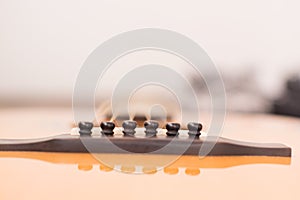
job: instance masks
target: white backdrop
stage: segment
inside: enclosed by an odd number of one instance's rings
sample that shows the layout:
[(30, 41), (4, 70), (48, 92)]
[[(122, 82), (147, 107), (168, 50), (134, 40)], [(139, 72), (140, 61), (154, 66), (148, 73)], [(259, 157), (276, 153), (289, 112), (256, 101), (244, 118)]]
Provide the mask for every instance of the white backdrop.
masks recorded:
[(271, 95), (278, 92), (278, 86), (284, 81), (280, 78), (300, 68), (300, 61), (299, 54), (300, 50), (299, 1), (283, 0), (250, 0), (242, 1), (236, 0), (218, 1), (214, 0), (208, 1), (196, 1), (153, 0), (149, 1), (133, 0), (120, 1), (112, 0), (91, 1), (57, 0), (48, 1), (34, 0), (0, 0), (0, 89), (1, 95), (0, 104), (22, 101), (71, 101), (71, 97), (75, 80), (80, 67), (91, 51), (104, 41), (116, 34), (134, 29), (149, 27), (164, 28), (179, 32), (193, 39), (203, 47), (215, 62), (221, 71), (228, 73), (237, 73), (252, 68), (258, 72), (257, 83)]

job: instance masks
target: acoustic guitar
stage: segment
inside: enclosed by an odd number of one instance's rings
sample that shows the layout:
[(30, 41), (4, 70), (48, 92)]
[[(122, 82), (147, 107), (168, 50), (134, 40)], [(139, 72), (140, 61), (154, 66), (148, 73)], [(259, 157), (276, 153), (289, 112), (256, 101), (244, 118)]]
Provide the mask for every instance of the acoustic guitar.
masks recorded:
[[(2, 122), (0, 129), (0, 158), (2, 182), (1, 186), (0, 199), (96, 199), (100, 198), (121, 199), (158, 199), (167, 198), (177, 199), (197, 197), (213, 199), (221, 198), (240, 199), (298, 199), (299, 195), (297, 189), (300, 176), (300, 161), (297, 157), (297, 150), (299, 143), (300, 120), (296, 118), (274, 116), (270, 115), (229, 113), (226, 119), (222, 137), (210, 141), (205, 133), (205, 123), (203, 130), (200, 122), (188, 123), (186, 131), (182, 129), (178, 123), (166, 123), (161, 129), (158, 122), (152, 120), (144, 122), (144, 127), (139, 126), (134, 120), (125, 120), (119, 128), (111, 121), (103, 121), (99, 128), (92, 123), (82, 122), (76, 127), (69, 130), (68, 126), (72, 120), (72, 111), (65, 109), (46, 109), (5, 109), (0, 115)], [(211, 151), (205, 156), (200, 153), (204, 143), (215, 142)], [(163, 148), (169, 145), (171, 148)]]

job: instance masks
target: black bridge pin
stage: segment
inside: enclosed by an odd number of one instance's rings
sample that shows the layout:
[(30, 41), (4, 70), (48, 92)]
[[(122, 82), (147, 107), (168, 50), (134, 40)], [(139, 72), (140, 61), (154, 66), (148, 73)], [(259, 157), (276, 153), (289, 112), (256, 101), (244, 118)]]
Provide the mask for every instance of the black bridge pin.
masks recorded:
[(135, 129), (137, 126), (137, 122), (135, 121), (129, 120), (127, 120), (123, 122), (122, 126), (124, 130), (123, 131), (124, 135), (126, 135), (133, 136), (135, 133)]
[(93, 127), (93, 123), (89, 122), (80, 122), (78, 123), (79, 131), (80, 136), (90, 136), (92, 133), (92, 131), (91, 131)]
[(146, 136), (156, 136), (157, 132), (156, 128), (157, 129), (159, 125), (160, 124), (156, 121), (152, 120), (148, 121), (146, 121), (144, 122), (144, 126), (146, 130), (145, 129)]
[(201, 123), (191, 122), (187, 125), (189, 131), (188, 132), (188, 133), (190, 136), (194, 136), (198, 137), (202, 134), (200, 132), (202, 129), (202, 125)]
[(167, 133), (166, 131), (167, 136), (176, 136), (178, 135), (178, 131), (180, 128), (180, 124), (178, 123), (167, 123), (166, 125)]
[(114, 134), (113, 129), (114, 131), (115, 125), (113, 122), (101, 122), (100, 126), (102, 130), (101, 132), (102, 134), (110, 136)]

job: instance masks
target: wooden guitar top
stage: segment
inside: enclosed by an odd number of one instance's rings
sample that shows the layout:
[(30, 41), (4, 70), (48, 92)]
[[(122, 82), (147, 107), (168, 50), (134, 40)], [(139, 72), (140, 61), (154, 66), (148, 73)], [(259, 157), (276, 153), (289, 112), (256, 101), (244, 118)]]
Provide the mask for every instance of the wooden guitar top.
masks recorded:
[[(225, 156), (221, 159), (213, 156), (200, 160), (196, 157), (188, 155), (184, 156), (162, 169), (156, 169), (155, 173), (138, 175), (130, 173), (123, 173), (106, 167), (105, 163), (99, 163), (95, 157), (84, 154), (45, 153), (37, 152), (28, 153), (24, 152), (0, 152), (0, 164), (1, 168), (0, 175), (2, 179), (0, 186), (0, 199), (6, 200), (23, 199), (95, 199), (103, 198), (114, 199), (174, 199), (197, 198), (218, 199), (222, 198), (243, 199), (299, 199), (300, 161), (300, 120), (296, 118), (254, 114), (248, 115), (229, 113), (225, 122), (222, 137), (229, 138), (236, 140), (257, 143), (281, 143), (291, 147), (293, 151), (291, 159), (268, 159), (263, 156), (258, 157), (252, 156)], [(48, 109), (44, 108), (34, 109), (26, 109), (2, 109), (0, 113), (0, 119), (2, 123), (0, 127), (0, 138), (21, 138), (25, 139), (34, 138), (52, 137), (60, 133), (67, 132), (72, 121), (72, 109)], [(126, 160), (131, 158), (106, 153), (103, 158), (107, 161), (124, 159), (122, 163), (128, 164)], [(131, 166), (120, 166), (120, 171), (131, 172)], [(131, 159), (141, 160), (142, 158), (137, 155)], [(156, 157), (160, 159), (164, 157)]]

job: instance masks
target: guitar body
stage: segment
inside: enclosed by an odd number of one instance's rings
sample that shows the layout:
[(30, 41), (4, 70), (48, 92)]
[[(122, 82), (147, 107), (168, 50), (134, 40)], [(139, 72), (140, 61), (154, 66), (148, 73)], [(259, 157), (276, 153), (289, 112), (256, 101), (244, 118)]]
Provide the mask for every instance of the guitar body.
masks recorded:
[[(91, 199), (187, 199), (195, 198), (212, 199), (299, 199), (300, 161), (300, 119), (294, 118), (269, 115), (228, 113), (224, 125), (222, 137), (242, 141), (257, 143), (281, 143), (292, 148), (292, 157), (260, 156), (210, 156), (202, 159), (194, 155), (186, 155), (179, 157), (172, 155), (160, 155), (146, 156), (142, 154), (118, 154), (104, 153), (100, 154), (51, 152), (0, 151), (0, 175), (1, 179), (0, 188), (0, 200), (70, 199), (74, 200)], [(49, 137), (68, 132), (72, 121), (72, 111), (67, 109), (5, 109), (0, 114), (0, 119), (2, 123), (0, 127), (0, 138), (24, 139), (33, 138)], [(131, 165), (133, 161), (139, 164), (139, 170), (146, 173), (140, 174), (132, 173), (138, 169)], [(172, 161), (162, 168), (157, 167), (164, 161)], [(113, 162), (117, 166), (115, 171), (110, 167)]]

